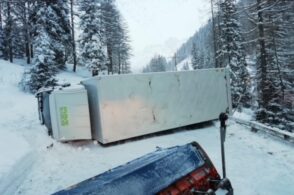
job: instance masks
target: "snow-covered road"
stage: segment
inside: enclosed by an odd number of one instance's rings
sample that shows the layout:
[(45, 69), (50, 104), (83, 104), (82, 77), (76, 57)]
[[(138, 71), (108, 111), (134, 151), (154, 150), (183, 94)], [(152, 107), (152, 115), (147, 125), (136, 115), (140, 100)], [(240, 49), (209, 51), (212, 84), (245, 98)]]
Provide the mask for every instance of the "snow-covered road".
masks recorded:
[[(218, 123), (205, 127), (189, 130), (174, 131), (168, 134), (148, 136), (143, 139), (137, 139), (105, 147), (94, 141), (88, 141), (63, 144), (56, 142), (46, 135), (46, 129), (38, 123), (37, 102), (33, 95), (27, 94), (20, 91), (17, 86), (23, 71), (23, 67), (0, 60), (0, 133), (1, 137), (0, 144), (0, 194), (8, 194), (41, 195), (50, 194), (129, 161), (150, 152), (154, 151), (158, 147), (169, 147), (195, 141), (199, 142), (207, 152), (221, 174), (221, 162)], [(226, 143), (227, 175), (231, 179), (236, 195), (292, 195), (294, 191), (294, 148), (292, 144), (261, 133), (254, 133), (230, 120)], [(76, 84), (82, 78), (70, 73), (62, 73), (59, 77), (63, 81), (68, 81)]]

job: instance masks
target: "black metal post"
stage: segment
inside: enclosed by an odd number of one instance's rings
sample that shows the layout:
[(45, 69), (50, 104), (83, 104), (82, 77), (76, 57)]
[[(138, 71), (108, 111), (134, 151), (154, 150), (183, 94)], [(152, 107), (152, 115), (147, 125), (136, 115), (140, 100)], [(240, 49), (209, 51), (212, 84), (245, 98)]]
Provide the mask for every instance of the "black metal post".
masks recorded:
[(228, 115), (224, 113), (221, 113), (219, 117), (220, 123), (220, 131), (221, 147), (222, 164), (223, 176), (223, 178), (226, 178), (226, 174), (225, 157), (225, 150), (224, 145), (226, 133), (226, 120), (228, 119)]

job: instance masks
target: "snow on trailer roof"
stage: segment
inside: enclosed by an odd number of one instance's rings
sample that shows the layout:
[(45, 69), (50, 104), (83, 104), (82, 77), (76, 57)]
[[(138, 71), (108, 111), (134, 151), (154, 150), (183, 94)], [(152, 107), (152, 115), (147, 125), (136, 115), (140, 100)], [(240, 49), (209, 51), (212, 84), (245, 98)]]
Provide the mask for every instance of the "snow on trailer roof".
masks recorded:
[[(226, 70), (226, 68), (203, 68), (205, 69), (189, 70), (172, 71), (160, 72), (154, 72), (138, 73), (120, 74), (113, 74), (107, 75), (103, 74), (88, 78), (89, 79), (97, 79), (111, 77), (125, 77), (141, 75), (146, 76), (155, 75), (168, 74), (172, 73), (187, 72), (193, 72), (198, 71), (196, 72), (202, 71), (206, 71), (215, 70), (217, 72), (222, 72)], [(83, 79), (85, 79), (84, 77)]]
[[(0, 157), (0, 194), (16, 194), (29, 195), (50, 194), (123, 164), (153, 151), (158, 147), (166, 148), (189, 143), (195, 141), (199, 142), (208, 154), (221, 175), (221, 162), (219, 136), (219, 124), (196, 129), (167, 134), (163, 136), (151, 136), (146, 139), (131, 141), (106, 147), (99, 145), (96, 141), (76, 142), (65, 144), (58, 143), (47, 136), (45, 127), (39, 125), (36, 98), (32, 95), (21, 92), (17, 87), (23, 71), (23, 67), (0, 60), (0, 108), (0, 132), (1, 138)], [(227, 138), (225, 143), (226, 151), (227, 175), (232, 183), (236, 195), (275, 195), (279, 194), (292, 195), (294, 190), (294, 151), (292, 143), (286, 142), (263, 133), (252, 133), (247, 128), (229, 120), (227, 131)], [(57, 76), (62, 79), (78, 81), (84, 79), (73, 74), (62, 74)], [(11, 154), (19, 154), (19, 158)]]

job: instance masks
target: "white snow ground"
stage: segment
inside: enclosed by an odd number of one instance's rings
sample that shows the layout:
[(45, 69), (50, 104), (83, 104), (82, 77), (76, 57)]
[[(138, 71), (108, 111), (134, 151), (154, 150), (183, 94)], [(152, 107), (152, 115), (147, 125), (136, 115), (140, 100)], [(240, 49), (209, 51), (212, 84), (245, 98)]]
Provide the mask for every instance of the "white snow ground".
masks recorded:
[[(38, 121), (37, 102), (33, 95), (27, 94), (20, 91), (17, 86), (23, 71), (23, 67), (0, 60), (0, 133), (1, 137), (0, 144), (0, 195), (22, 194), (27, 195), (41, 195), (50, 194), (122, 164), (152, 151), (159, 147), (169, 147), (188, 143), (192, 141), (197, 141), (203, 146), (221, 174), (221, 158), (220, 153), (218, 124), (193, 130), (182, 130), (159, 136), (148, 136), (144, 139), (137, 139), (119, 144), (103, 147), (95, 141), (88, 141), (63, 144), (56, 142), (47, 136), (45, 127), (40, 125)], [(236, 195), (292, 195), (294, 191), (294, 155), (293, 144), (281, 140), (262, 133), (253, 133), (244, 127), (230, 121), (229, 123), (226, 144), (227, 175), (231, 179)], [(62, 81), (68, 81), (76, 84), (82, 78), (67, 72), (59, 75)], [(243, 114), (238, 115), (245, 118)]]

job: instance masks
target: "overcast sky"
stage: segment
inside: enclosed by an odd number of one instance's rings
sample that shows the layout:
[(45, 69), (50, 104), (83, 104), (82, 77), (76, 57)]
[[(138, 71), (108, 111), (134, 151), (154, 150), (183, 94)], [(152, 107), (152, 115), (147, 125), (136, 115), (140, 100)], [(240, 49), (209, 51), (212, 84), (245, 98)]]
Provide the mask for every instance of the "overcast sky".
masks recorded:
[(136, 73), (144, 66), (145, 66), (154, 54), (160, 54), (170, 58), (177, 48), (196, 32), (195, 31), (205, 24), (210, 16), (210, 0), (117, 0), (118, 9), (119, 9), (129, 28), (129, 34), (131, 38), (132, 51), (133, 55), (131, 62), (132, 64), (132, 68)]

